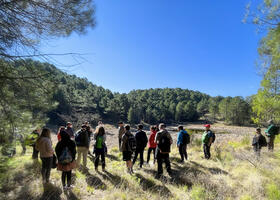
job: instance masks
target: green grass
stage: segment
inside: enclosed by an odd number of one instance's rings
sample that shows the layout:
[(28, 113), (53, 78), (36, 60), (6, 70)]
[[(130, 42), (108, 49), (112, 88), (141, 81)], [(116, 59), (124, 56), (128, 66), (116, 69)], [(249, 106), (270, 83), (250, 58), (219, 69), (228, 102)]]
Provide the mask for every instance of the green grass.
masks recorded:
[[(280, 174), (280, 146), (277, 142), (274, 153), (268, 153), (265, 148), (262, 153), (261, 161), (256, 161), (252, 159), (252, 151), (250, 147), (250, 136), (244, 136), (243, 140), (226, 142), (221, 144), (214, 144), (211, 149), (212, 155), (212, 159), (208, 160), (203, 159), (203, 153), (201, 150), (199, 142), (195, 140), (188, 148), (189, 161), (183, 164), (177, 162), (179, 159), (178, 149), (173, 145), (170, 156), (172, 164), (173, 174), (171, 177), (164, 171), (164, 177), (161, 179), (155, 179), (157, 165), (144, 166), (143, 169), (138, 169), (138, 161), (136, 162), (134, 175), (129, 175), (126, 171), (126, 165), (122, 160), (122, 156), (117, 147), (109, 149), (109, 155), (106, 159), (106, 173), (101, 171), (101, 165), (99, 168), (101, 172), (95, 172), (92, 160), (88, 157), (88, 170), (85, 171), (73, 170), (74, 189), (72, 189), (71, 198), (62, 192), (61, 181), (61, 172), (54, 169), (51, 173), (51, 180), (54, 183), (48, 188), (43, 188), (41, 181), (40, 169), (41, 165), (40, 161), (35, 163), (31, 158), (32, 149), (28, 147), (26, 155), (22, 156), (18, 154), (14, 157), (10, 158), (3, 156), (0, 157), (0, 199), (43, 199), (47, 196), (51, 199), (116, 199), (122, 200), (125, 199), (141, 200), (150, 199), (187, 199), (193, 200), (236, 199), (248, 200), (253, 199), (280, 199), (279, 177), (274, 174)], [(17, 147), (17, 152), (21, 152), (20, 147)], [(146, 159), (146, 151), (144, 155)]]

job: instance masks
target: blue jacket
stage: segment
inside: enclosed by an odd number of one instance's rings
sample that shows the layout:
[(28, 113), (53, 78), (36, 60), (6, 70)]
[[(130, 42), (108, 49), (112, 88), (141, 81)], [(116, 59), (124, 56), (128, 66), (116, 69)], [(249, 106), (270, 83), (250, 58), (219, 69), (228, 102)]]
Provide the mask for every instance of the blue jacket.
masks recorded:
[(183, 130), (182, 129), (179, 133), (178, 131), (177, 141), (177, 145), (183, 144), (183, 134), (187, 134), (187, 131)]

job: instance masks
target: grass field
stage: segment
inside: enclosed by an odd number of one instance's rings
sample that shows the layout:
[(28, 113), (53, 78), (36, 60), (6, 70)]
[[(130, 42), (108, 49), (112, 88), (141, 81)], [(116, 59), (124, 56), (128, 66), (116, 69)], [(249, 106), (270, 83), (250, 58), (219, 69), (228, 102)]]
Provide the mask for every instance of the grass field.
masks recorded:
[[(192, 144), (188, 148), (189, 160), (183, 164), (179, 163), (179, 156), (177, 148), (173, 145), (171, 154), (170, 154), (173, 173), (171, 177), (165, 171), (162, 179), (155, 179), (157, 166), (150, 163), (150, 165), (145, 165), (142, 169), (138, 169), (138, 163), (134, 166), (135, 174), (131, 175), (127, 174), (125, 164), (122, 160), (122, 156), (117, 147), (110, 147), (106, 161), (106, 172), (101, 172), (101, 165), (99, 173), (95, 171), (91, 157), (88, 157), (88, 170), (73, 170), (73, 181), (74, 187), (71, 191), (63, 192), (60, 179), (62, 173), (53, 168), (51, 174), (51, 180), (53, 183), (44, 188), (42, 184), (40, 172), (40, 162), (34, 162), (31, 158), (31, 148), (28, 148), (27, 152), (24, 156), (18, 155), (12, 158), (1, 156), (0, 167), (0, 199), (22, 199), (26, 200), (37, 199), (48, 199), (52, 200), (69, 199), (117, 199), (124, 200), (129, 199), (133, 200), (158, 199), (191, 199), (195, 200), (206, 199), (224, 199), (228, 200), (232, 199), (251, 200), (259, 199), (280, 200), (280, 138), (276, 139), (275, 153), (270, 153), (263, 149), (260, 160), (256, 159), (252, 151), (251, 144), (251, 136), (243, 135), (241, 139), (223, 140), (221, 134), (216, 139), (222, 141), (214, 144), (211, 149), (212, 155), (211, 161), (203, 159), (200, 140), (196, 138), (192, 140)], [(21, 147), (17, 147), (18, 153)]]

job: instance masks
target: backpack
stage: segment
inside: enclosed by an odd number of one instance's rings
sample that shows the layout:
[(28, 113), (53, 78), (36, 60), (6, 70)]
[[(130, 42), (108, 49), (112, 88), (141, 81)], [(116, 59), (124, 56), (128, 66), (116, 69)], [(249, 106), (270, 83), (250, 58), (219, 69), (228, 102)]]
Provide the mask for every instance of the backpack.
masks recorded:
[(211, 131), (212, 133), (212, 139), (213, 137), (212, 143), (214, 143), (216, 138), (216, 137), (215, 133)]
[(170, 140), (169, 138), (168, 138), (166, 133), (164, 134), (160, 137), (160, 139), (158, 144), (158, 148), (159, 148), (161, 152), (166, 153), (168, 152), (169, 154), (171, 145)]
[(191, 143), (190, 142), (190, 137), (188, 133), (183, 133), (183, 141), (182, 141), (184, 145), (187, 144)]
[(69, 147), (64, 147), (62, 151), (62, 154), (59, 156), (58, 161), (60, 164), (67, 164), (71, 163), (73, 159), (72, 156), (72, 155), (69, 149), (67, 148)]
[(268, 127), (268, 130), (267, 128), (265, 132), (268, 137), (274, 135), (278, 135), (279, 133), (279, 126), (271, 125)]
[(274, 130), (275, 128), (274, 133), (274, 135), (278, 135), (280, 131), (280, 127), (279, 126), (275, 126)]
[(262, 135), (261, 135), (259, 139), (259, 145), (262, 147), (266, 147), (267, 146), (267, 142), (265, 137)]
[(81, 143), (81, 137), (82, 133), (80, 130), (79, 132), (75, 134), (75, 141), (77, 145), (80, 145)]
[(130, 134), (131, 135), (125, 135), (128, 137), (127, 142), (127, 149), (130, 151), (135, 152), (136, 150), (136, 140), (134, 135)]

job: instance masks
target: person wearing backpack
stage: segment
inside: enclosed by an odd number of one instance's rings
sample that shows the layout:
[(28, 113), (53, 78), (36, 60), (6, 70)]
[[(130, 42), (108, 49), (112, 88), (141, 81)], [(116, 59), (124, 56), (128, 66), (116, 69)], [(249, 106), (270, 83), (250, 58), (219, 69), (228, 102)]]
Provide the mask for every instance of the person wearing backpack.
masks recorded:
[(211, 155), (210, 151), (211, 145), (215, 140), (215, 135), (210, 129), (210, 124), (206, 124), (205, 126), (204, 124), (205, 130), (205, 131), (202, 136), (202, 141), (204, 153), (204, 155), (206, 159), (210, 159)]
[[(72, 171), (76, 166), (75, 158), (76, 154), (76, 146), (75, 142), (71, 139), (69, 134), (65, 131), (61, 131), (61, 141), (58, 142), (55, 148), (56, 156), (57, 154), (58, 161), (57, 170), (62, 171), (62, 175), (61, 177), (63, 189), (70, 189), (71, 187), (71, 175)], [(67, 181), (67, 187), (66, 184), (66, 179)]]
[(274, 142), (275, 138), (279, 131), (279, 129), (276, 125), (275, 127), (273, 120), (269, 120), (268, 122), (269, 126), (268, 127), (265, 131), (265, 133), (268, 139), (268, 151), (269, 151), (273, 152), (274, 148)]
[(172, 138), (170, 134), (166, 129), (166, 128), (165, 124), (161, 123), (160, 125), (159, 123), (159, 132), (157, 132), (155, 139), (155, 141), (157, 145), (156, 151), (156, 155), (158, 167), (157, 176), (155, 177), (160, 178), (163, 173), (162, 163), (165, 162), (166, 168), (168, 173), (171, 175), (172, 171), (171, 170), (171, 166), (169, 156), (170, 151), (171, 153), (171, 145), (173, 142)]
[(66, 133), (67, 131), (68, 135), (69, 133), (70, 139), (74, 140), (74, 133), (73, 129), (72, 124), (71, 122), (67, 122), (65, 130)]
[(119, 126), (118, 131), (119, 145), (119, 149), (121, 152), (121, 148), (122, 144), (121, 145), (122, 141), (122, 138), (126, 131), (124, 127), (124, 123), (123, 122), (119, 122), (118, 125)]
[(42, 168), (41, 172), (43, 181), (43, 184), (48, 183), (49, 183), (50, 174), (52, 166), (54, 151), (52, 147), (52, 143), (51, 139), (50, 130), (47, 128), (43, 128), (41, 134), (38, 139), (37, 139), (35, 148), (40, 152), (40, 157), (42, 161)]
[(99, 126), (96, 131), (94, 137), (95, 141), (96, 141), (94, 146), (95, 160), (95, 170), (98, 170), (99, 159), (101, 155), (102, 169), (104, 172), (105, 170), (105, 149), (106, 143), (105, 145), (106, 139), (106, 135), (105, 130), (103, 126)]
[(187, 143), (188, 145), (190, 141), (190, 137), (188, 133), (184, 130), (183, 126), (180, 125), (179, 127), (178, 125), (178, 129), (179, 133), (178, 131), (177, 142), (177, 146), (181, 157), (181, 161), (180, 162), (184, 163), (184, 157), (187, 160), (188, 159), (187, 154)]
[(125, 128), (125, 132), (123, 136), (122, 137), (121, 149), (123, 156), (123, 161), (126, 161), (127, 169), (130, 174), (134, 173), (133, 170), (133, 165), (132, 160), (131, 162), (133, 152), (136, 150), (136, 140), (134, 136), (130, 131), (130, 127), (131, 126), (127, 125), (123, 128)]
[(155, 141), (155, 137), (157, 132), (156, 130), (156, 126), (151, 126), (150, 129), (150, 134), (148, 144), (147, 160), (147, 164), (149, 164), (150, 156), (151, 152), (153, 151), (154, 158), (154, 162), (153, 162), (155, 165), (156, 158), (155, 153), (157, 145)]
[(59, 142), (61, 139), (61, 132), (64, 131), (65, 131), (65, 127), (64, 126), (60, 126), (57, 133), (57, 138)]
[(256, 133), (254, 137), (253, 138), (252, 145), (255, 153), (257, 157), (260, 157), (261, 148), (267, 146), (267, 142), (265, 138), (261, 133), (261, 128), (257, 127), (259, 128), (256, 128)]
[(140, 167), (141, 169), (144, 163), (144, 159), (143, 156), (145, 147), (147, 146), (148, 140), (148, 139), (146, 134), (147, 133), (142, 130), (143, 129), (143, 125), (141, 124), (138, 125), (138, 130), (135, 135), (136, 143), (136, 148), (135, 155), (133, 161), (133, 165), (134, 165), (137, 159), (139, 153), (140, 155)]
[(86, 167), (87, 163), (87, 156), (89, 148), (89, 139), (87, 129), (86, 131), (87, 127), (85, 124), (83, 124), (81, 130), (77, 132), (75, 136), (75, 140), (77, 147), (77, 151), (78, 155), (77, 160), (77, 165), (80, 166), (81, 157), (83, 157), (83, 167), (87, 168)]

